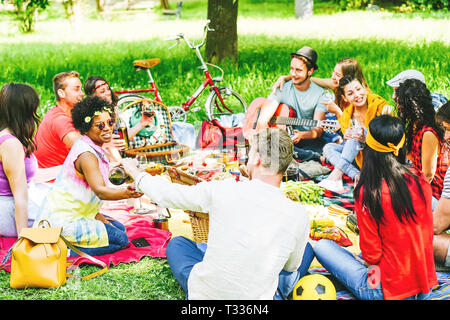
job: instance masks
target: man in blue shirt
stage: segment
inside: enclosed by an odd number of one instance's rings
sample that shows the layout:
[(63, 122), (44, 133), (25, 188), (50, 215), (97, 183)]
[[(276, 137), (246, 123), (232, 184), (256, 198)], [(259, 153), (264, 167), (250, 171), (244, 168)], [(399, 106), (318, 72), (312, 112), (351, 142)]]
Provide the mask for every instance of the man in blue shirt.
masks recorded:
[[(310, 79), (314, 71), (318, 69), (317, 62), (317, 55), (316, 51), (306, 45), (296, 52), (291, 54), (290, 74), (291, 80), (285, 83), (281, 92), (278, 88), (276, 93), (270, 95), (262, 107), (261, 114), (258, 120), (258, 128), (262, 128), (266, 127), (269, 120), (274, 114), (280, 104), (285, 104), (294, 109), (297, 114), (297, 118), (319, 120), (326, 120), (325, 115), (327, 111), (325, 105), (321, 104), (324, 99), (324, 95), (325, 91), (319, 86), (314, 83)], [(312, 128), (300, 126), (295, 126), (292, 137), (297, 160), (315, 160), (320, 161), (320, 157), (322, 153), (322, 149), (326, 142), (322, 139), (323, 129), (319, 127)]]

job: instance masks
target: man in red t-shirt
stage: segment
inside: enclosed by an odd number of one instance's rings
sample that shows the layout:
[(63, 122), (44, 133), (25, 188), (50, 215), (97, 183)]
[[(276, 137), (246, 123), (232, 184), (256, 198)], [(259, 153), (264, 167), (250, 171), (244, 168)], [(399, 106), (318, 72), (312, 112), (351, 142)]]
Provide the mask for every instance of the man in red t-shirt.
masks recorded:
[(57, 101), (57, 105), (51, 108), (44, 116), (37, 130), (35, 137), (35, 141), (37, 148), (34, 154), (38, 161), (39, 168), (47, 168), (62, 165), (71, 147), (81, 136), (78, 130), (73, 127), (71, 115), (71, 111), (75, 104), (82, 100), (84, 94), (82, 90), (82, 85), (79, 77), (79, 73), (75, 71), (63, 72), (56, 75), (53, 80), (53, 88)]

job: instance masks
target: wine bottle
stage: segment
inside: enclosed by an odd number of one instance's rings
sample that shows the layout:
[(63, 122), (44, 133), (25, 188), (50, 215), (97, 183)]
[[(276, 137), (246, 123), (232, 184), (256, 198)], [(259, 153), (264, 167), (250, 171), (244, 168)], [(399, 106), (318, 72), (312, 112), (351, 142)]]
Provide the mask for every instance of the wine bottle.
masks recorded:
[(123, 139), (125, 143), (125, 149), (128, 149), (129, 147), (129, 143), (127, 127), (125, 121), (120, 117), (118, 109), (116, 109), (116, 120), (114, 129), (114, 133), (119, 135), (120, 139)]

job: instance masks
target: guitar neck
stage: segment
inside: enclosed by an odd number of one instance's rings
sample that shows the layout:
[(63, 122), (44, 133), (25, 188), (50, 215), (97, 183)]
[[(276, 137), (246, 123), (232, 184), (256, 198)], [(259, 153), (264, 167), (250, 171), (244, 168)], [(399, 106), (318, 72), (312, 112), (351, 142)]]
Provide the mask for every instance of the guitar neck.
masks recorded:
[(318, 120), (307, 119), (303, 119), (286, 117), (279, 117), (273, 116), (270, 122), (272, 124), (286, 125), (299, 126), (314, 127), (318, 126), (319, 122)]

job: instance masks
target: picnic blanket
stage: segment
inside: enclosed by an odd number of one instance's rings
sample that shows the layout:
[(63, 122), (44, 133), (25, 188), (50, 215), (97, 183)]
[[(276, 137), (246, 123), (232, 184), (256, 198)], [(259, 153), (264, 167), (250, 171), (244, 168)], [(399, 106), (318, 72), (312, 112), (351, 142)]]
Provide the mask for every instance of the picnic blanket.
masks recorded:
[[(324, 206), (328, 206), (331, 204), (336, 204), (349, 210), (354, 211), (354, 199), (353, 197), (354, 183), (352, 179), (345, 175), (344, 174), (343, 179), (344, 190), (340, 193), (333, 192), (328, 190), (324, 190), (323, 201), (324, 199)], [(337, 300), (359, 300), (340, 283), (336, 283), (337, 296)], [(438, 271), (437, 274), (438, 282), (440, 286), (450, 286), (450, 271)], [(320, 266), (314, 265), (309, 269), (309, 273), (314, 274), (316, 273), (326, 275), (330, 275), (329, 271), (319, 265)], [(328, 177), (328, 175), (314, 177), (313, 181), (317, 183)], [(333, 169), (333, 166), (325, 163), (320, 163), (323, 165)]]
[[(126, 232), (130, 241), (130, 245), (128, 248), (118, 251), (114, 253), (95, 257), (109, 265), (117, 265), (121, 263), (138, 262), (142, 257), (146, 256), (162, 258), (166, 258), (166, 247), (172, 235), (169, 231), (153, 228), (153, 219), (151, 215), (138, 215), (130, 213), (131, 207), (124, 202), (117, 201), (113, 204), (108, 204), (103, 207), (101, 213), (108, 215), (122, 223), (126, 228)], [(0, 237), (0, 262), (8, 250), (13, 245), (17, 238)], [(85, 264), (96, 264), (89, 259), (78, 256), (74, 257), (69, 257), (66, 259), (78, 265)], [(134, 239), (144, 237), (149, 242), (150, 246), (144, 247), (136, 247), (131, 242)], [(9, 261), (4, 270), (10, 273), (10, 263)]]
[[(339, 193), (324, 189), (324, 193), (323, 198), (325, 207), (332, 204), (336, 204), (349, 210), (354, 211), (354, 201), (353, 196), (354, 184), (353, 180), (349, 177), (343, 174), (343, 184), (344, 188), (343, 192)], [(323, 175), (314, 178), (313, 181), (318, 183), (329, 176), (327, 175)], [(321, 163), (322, 165), (327, 167), (332, 170), (335, 167), (326, 163)]]

